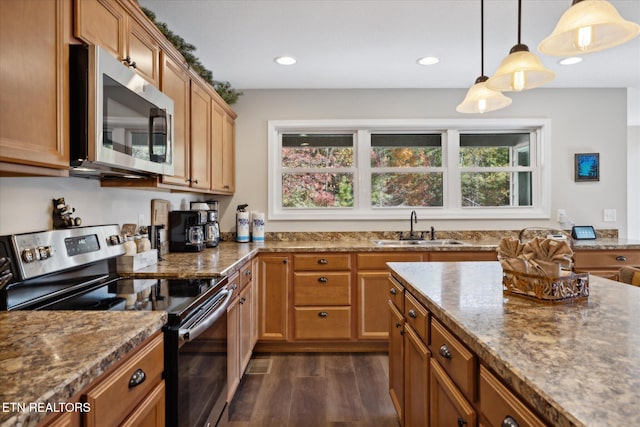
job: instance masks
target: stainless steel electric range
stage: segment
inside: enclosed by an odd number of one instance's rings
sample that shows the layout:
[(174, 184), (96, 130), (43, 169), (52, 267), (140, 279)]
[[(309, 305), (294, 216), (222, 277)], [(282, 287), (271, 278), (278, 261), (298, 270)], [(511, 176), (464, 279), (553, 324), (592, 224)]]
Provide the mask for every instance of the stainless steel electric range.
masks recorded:
[(124, 253), (119, 225), (103, 225), (0, 236), (0, 310), (165, 310), (168, 314), (168, 322), (164, 329), (165, 342), (166, 426), (214, 426), (218, 424), (226, 404), (227, 390), (227, 327), (226, 310), (234, 291), (224, 277), (172, 280), (142, 280), (121, 278), (116, 271), (116, 258)]

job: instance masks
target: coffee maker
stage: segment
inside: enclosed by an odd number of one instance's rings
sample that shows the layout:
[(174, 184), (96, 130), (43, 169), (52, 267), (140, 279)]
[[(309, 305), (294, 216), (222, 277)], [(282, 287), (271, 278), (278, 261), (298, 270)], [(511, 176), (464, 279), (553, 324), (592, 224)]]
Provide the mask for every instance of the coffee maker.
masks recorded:
[(220, 241), (220, 232), (218, 220), (218, 210), (206, 210), (207, 216), (207, 221), (204, 226), (204, 239), (206, 247), (217, 247)]
[(206, 211), (190, 210), (174, 211), (169, 212), (169, 250), (172, 252), (196, 252), (201, 251), (205, 248), (204, 235), (204, 226), (207, 221), (207, 216)]

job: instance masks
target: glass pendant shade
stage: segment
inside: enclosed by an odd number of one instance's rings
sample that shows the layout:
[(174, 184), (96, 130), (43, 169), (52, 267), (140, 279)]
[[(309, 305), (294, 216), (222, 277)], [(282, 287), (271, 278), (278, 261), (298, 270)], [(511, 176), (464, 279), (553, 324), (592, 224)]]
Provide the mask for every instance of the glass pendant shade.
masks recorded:
[(486, 82), (488, 78), (486, 76), (482, 76), (477, 79), (475, 84), (468, 90), (467, 94), (462, 103), (456, 107), (456, 111), (460, 113), (465, 113), (472, 114), (483, 113), (493, 111), (507, 107), (512, 103), (512, 100), (504, 95), (500, 92), (492, 90), (486, 87)]
[(552, 81), (555, 77), (555, 73), (545, 67), (536, 56), (529, 51), (526, 45), (518, 44), (512, 48), (510, 53), (502, 62), (493, 76), (486, 82), (486, 86), (490, 89), (497, 91), (520, 91), (535, 88)]
[(541, 53), (556, 56), (577, 55), (604, 50), (624, 43), (631, 40), (640, 34), (640, 26), (636, 23), (623, 19), (615, 8), (609, 1), (601, 0), (584, 0), (575, 2), (561, 17), (552, 33), (539, 44), (538, 49)]

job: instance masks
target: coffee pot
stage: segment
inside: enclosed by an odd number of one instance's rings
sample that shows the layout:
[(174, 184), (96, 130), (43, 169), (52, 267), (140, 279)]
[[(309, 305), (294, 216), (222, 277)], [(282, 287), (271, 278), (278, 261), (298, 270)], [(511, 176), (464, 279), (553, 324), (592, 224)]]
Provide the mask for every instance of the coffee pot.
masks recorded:
[(206, 247), (215, 247), (219, 245), (220, 239), (220, 233), (219, 224), (217, 220), (218, 214), (217, 210), (211, 210), (207, 212), (207, 221), (204, 226), (204, 239)]

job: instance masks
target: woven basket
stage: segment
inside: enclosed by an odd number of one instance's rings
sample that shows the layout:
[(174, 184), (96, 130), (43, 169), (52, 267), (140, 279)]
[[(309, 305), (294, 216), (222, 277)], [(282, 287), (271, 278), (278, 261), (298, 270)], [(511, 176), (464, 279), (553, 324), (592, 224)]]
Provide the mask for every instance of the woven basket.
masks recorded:
[(580, 273), (568, 272), (568, 274), (558, 277), (550, 277), (534, 275), (503, 269), (503, 294), (506, 295), (523, 297), (547, 303), (564, 303), (589, 299), (589, 273)]

